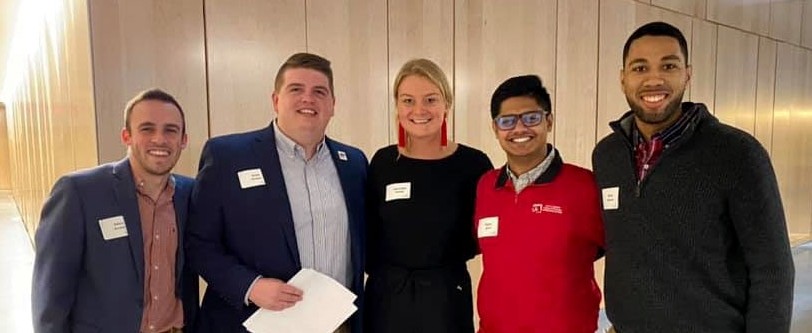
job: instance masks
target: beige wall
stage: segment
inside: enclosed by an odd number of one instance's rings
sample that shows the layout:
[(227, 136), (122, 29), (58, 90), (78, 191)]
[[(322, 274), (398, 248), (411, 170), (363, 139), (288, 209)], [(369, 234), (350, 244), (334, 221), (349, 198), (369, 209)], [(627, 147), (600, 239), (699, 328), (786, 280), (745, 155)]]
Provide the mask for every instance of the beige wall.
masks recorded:
[(126, 146), (121, 143), (120, 134), (124, 125), (123, 110), (128, 100), (141, 91), (153, 87), (160, 88), (174, 95), (184, 110), (189, 143), (182, 154), (175, 171), (190, 176), (195, 176), (200, 151), (208, 135), (208, 97), (206, 86), (203, 4), (201, 0), (89, 0), (96, 109), (96, 122), (98, 126), (98, 154), (100, 163), (119, 160), (126, 155)]
[(7, 125), (5, 104), (0, 103), (0, 191), (11, 190), (11, 170), (9, 146), (8, 126)]
[(65, 0), (59, 3), (62, 15), (48, 22), (47, 29), (42, 29), (40, 35), (33, 36), (42, 47), (36, 53), (29, 56), (25, 69), (25, 77), (7, 103), (6, 118), (8, 122), (12, 186), (12, 192), (27, 228), (30, 232), (35, 229), (42, 203), (57, 177), (71, 171), (97, 165), (95, 117), (92, 90), (92, 76), (90, 64), (90, 45), (86, 1)]

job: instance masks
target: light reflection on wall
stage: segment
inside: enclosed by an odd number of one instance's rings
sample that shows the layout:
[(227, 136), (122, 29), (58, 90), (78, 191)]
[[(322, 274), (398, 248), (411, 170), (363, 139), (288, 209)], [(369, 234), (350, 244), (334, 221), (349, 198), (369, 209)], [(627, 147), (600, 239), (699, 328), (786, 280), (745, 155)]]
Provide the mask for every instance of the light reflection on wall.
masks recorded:
[(28, 64), (37, 60), (41, 50), (46, 42), (45, 37), (50, 36), (54, 54), (58, 53), (58, 43), (53, 39), (60, 34), (59, 28), (62, 24), (62, 16), (63, 3), (58, 0), (30, 0), (22, 2), (19, 9), (11, 43), (9, 49), (9, 55), (6, 66), (7, 70), (6, 76), (3, 80), (2, 92), (0, 94), (0, 100), (7, 101), (7, 112), (12, 113), (14, 103), (8, 103), (18, 91), (25, 80), (27, 72)]
[(9, 136), (9, 154), (12, 192), (30, 235), (35, 229), (41, 205), (57, 177), (65, 173), (97, 164), (95, 113), (93, 97), (89, 33), (88, 8), (86, 0), (27, 0), (21, 2), (17, 13), (6, 66), (6, 76), (2, 80), (0, 96), (7, 106), (7, 120)]

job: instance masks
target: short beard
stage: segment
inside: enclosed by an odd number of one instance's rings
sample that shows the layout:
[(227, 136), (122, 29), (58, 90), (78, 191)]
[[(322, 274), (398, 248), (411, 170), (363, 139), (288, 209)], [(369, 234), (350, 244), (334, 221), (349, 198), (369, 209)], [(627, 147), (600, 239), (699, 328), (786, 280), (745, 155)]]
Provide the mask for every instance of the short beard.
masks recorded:
[(667, 105), (663, 113), (659, 114), (656, 113), (652, 114), (646, 113), (642, 106), (635, 101), (637, 100), (632, 100), (632, 97), (626, 96), (627, 101), (636, 118), (641, 122), (652, 125), (658, 125), (670, 121), (681, 110), (681, 106), (684, 93), (683, 91)]

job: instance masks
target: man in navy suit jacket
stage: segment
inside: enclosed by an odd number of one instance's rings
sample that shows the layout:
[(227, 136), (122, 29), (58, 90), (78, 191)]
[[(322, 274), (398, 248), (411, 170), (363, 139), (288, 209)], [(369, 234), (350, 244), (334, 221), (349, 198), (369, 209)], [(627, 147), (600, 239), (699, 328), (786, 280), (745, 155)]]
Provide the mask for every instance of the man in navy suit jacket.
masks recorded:
[(34, 330), (39, 333), (123, 332), (127, 333), (191, 331), (198, 305), (198, 278), (186, 264), (182, 250), (190, 197), (194, 182), (189, 178), (170, 173), (187, 141), (183, 112), (176, 100), (165, 92), (155, 89), (143, 92), (130, 101), (125, 112), (125, 126), (122, 130), (122, 141), (129, 147), (126, 159), (63, 176), (56, 183), (42, 210), (41, 219), (36, 235), (36, 254), (34, 266), (32, 298)]
[(260, 307), (277, 311), (291, 307), (307, 295), (286, 282), (303, 267), (317, 270), (345, 285), (357, 295), (356, 304), (359, 309), (338, 331), (360, 332), (361, 295), (363, 288), (364, 201), (367, 160), (361, 151), (325, 137), (325, 130), (334, 110), (333, 79), (329, 61), (317, 55), (300, 53), (290, 57), (277, 73), (273, 98), (277, 119), (269, 126), (260, 130), (210, 139), (204, 147), (192, 203), (189, 248), (192, 265), (209, 284), (202, 305), (198, 323), (200, 332), (246, 332), (241, 323)]

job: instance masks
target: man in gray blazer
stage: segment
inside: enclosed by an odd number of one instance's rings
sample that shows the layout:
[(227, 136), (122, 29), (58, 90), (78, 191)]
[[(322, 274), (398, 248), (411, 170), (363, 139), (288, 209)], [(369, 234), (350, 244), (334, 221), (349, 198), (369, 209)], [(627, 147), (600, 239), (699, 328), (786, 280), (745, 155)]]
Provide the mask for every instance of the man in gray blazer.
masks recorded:
[(121, 132), (121, 141), (129, 147), (126, 159), (62, 176), (56, 183), (42, 210), (40, 223), (36, 235), (36, 253), (33, 278), (32, 302), (34, 330), (41, 333), (82, 332), (191, 332), (198, 305), (198, 280), (184, 262), (184, 232), (187, 222), (189, 199), (194, 182), (191, 178), (170, 174), (187, 142), (184, 114), (178, 102), (170, 95), (154, 88), (141, 93), (128, 103), (125, 112), (125, 125)]

